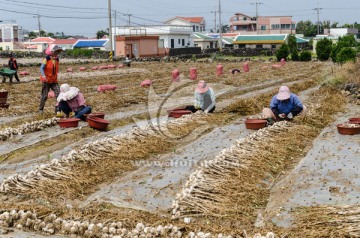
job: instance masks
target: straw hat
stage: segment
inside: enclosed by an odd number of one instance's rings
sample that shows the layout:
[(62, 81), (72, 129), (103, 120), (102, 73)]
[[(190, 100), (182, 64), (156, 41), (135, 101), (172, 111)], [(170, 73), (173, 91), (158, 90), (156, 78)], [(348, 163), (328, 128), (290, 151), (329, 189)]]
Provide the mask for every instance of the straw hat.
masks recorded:
[(196, 92), (201, 93), (206, 93), (209, 89), (209, 88), (206, 82), (202, 80), (200, 81), (199, 81), (196, 89), (195, 90)]
[(71, 87), (67, 84), (62, 84), (60, 88), (60, 92), (58, 98), (57, 96), (57, 100), (58, 102), (63, 101), (67, 101), (72, 99), (76, 97), (78, 94), (80, 90), (79, 89), (75, 87)]
[(279, 91), (276, 97), (278, 100), (283, 101), (281, 100), (286, 100), (290, 98), (290, 91), (288, 87), (286, 86), (281, 86), (279, 89)]

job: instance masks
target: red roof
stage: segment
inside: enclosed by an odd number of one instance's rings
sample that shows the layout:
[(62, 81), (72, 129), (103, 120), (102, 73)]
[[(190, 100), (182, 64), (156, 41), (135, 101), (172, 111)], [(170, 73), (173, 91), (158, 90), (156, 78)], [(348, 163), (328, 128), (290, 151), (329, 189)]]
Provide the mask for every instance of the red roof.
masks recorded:
[(38, 37), (36, 38), (31, 40), (31, 42), (43, 42), (52, 43), (56, 40), (50, 37)]
[(204, 18), (202, 17), (182, 17), (178, 16), (175, 18), (179, 18), (186, 21), (193, 23), (200, 23), (202, 22)]
[(59, 45), (64, 44), (62, 45), (67, 44), (71, 44), (71, 45), (75, 44), (78, 40), (79, 39), (57, 39), (52, 43), (55, 44)]

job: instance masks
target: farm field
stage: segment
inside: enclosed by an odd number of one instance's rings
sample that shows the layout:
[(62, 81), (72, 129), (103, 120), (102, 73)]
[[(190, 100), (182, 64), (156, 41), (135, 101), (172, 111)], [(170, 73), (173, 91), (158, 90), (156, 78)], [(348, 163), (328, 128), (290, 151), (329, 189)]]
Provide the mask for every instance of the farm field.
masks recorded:
[[(339, 79), (356, 85), (360, 83), (359, 63), (340, 66), (327, 62), (289, 62), (278, 68), (272, 68), (273, 62), (249, 61), (250, 72), (243, 72), (243, 62), (221, 62), (224, 73), (216, 76), (217, 62), (133, 62), (130, 67), (91, 70), (93, 66), (120, 65), (103, 61), (69, 62), (60, 64), (59, 84), (67, 83), (80, 89), (94, 112), (104, 112), (111, 123), (105, 132), (90, 128), (86, 122), (80, 122), (79, 127), (62, 129), (56, 123), (54, 116), (55, 98), (48, 98), (43, 115), (37, 113), (40, 97), (39, 67), (24, 67), (31, 74), (20, 78), (20, 84), (1, 83), (0, 88), (9, 92), (9, 110), (0, 110), (0, 233), (5, 237), (30, 237), (42, 234), (57, 237), (259, 237), (360, 237), (359, 226), (353, 222), (359, 218), (359, 199), (360, 181), (358, 176), (360, 135), (345, 136), (337, 133), (336, 125), (360, 114), (359, 99), (351, 99), (331, 83)], [(301, 99), (308, 109), (308, 113), (289, 122), (279, 122), (258, 131), (245, 128), (244, 120), (248, 117), (258, 117), (281, 85), (288, 85)], [(168, 110), (192, 104), (194, 91), (198, 80), (206, 80), (216, 93), (216, 110), (213, 114), (195, 113), (176, 119), (167, 117)], [(116, 91), (97, 92), (98, 85), (117, 85)], [(189, 69), (194, 66), (198, 71), (197, 80), (190, 80)], [(172, 82), (172, 72), (176, 68), (180, 73), (180, 82)], [(152, 82), (151, 87), (140, 87), (140, 83), (149, 78)], [(234, 69), (240, 69), (240, 73), (234, 75), (229, 72)], [(80, 67), (86, 67), (86, 71), (79, 71)], [(74, 72), (67, 72), (70, 67)]]

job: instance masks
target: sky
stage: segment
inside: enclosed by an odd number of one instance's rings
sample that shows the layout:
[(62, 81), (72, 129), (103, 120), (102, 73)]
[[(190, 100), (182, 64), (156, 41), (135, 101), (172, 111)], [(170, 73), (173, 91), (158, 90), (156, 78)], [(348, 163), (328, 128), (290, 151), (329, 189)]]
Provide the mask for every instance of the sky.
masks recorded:
[[(256, 16), (256, 4), (258, 7), (258, 16), (292, 16), (294, 21), (309, 20), (315, 23), (317, 20), (317, 13), (316, 8), (319, 9), (319, 17), (320, 21), (339, 22), (339, 26), (347, 23), (352, 24), (356, 22), (360, 23), (360, 0), (287, 0), (264, 0), (260, 1), (252, 0), (138, 0), (110, 0), (112, 13), (112, 25), (123, 26), (130, 24), (135, 26), (144, 25), (158, 25), (171, 18), (177, 16), (184, 16), (188, 17), (201, 16), (206, 19), (206, 29), (213, 29), (215, 24), (215, 14), (218, 25), (219, 17), (218, 13), (219, 7), (219, 1), (221, 5), (221, 18), (223, 25), (228, 24), (231, 16), (235, 13), (241, 13), (252, 16)], [(109, 26), (108, 7), (109, 0), (61, 0), (57, 1), (39, 0), (0, 0), (0, 22), (5, 23), (10, 21), (14, 21), (23, 28), (30, 31), (38, 29), (38, 20), (40, 20), (41, 29), (51, 33), (62, 32), (66, 35), (82, 35), (88, 37), (95, 37), (97, 31), (102, 30), (106, 31)]]

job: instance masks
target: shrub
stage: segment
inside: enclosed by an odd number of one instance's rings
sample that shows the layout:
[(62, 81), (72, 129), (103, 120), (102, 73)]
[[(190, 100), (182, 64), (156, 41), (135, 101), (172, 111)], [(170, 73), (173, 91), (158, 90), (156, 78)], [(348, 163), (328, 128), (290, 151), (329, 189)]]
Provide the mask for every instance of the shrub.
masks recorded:
[(287, 58), (289, 54), (289, 48), (287, 44), (282, 44), (280, 48), (276, 51), (276, 57), (279, 62), (282, 58), (287, 59)]
[(300, 61), (311, 61), (312, 58), (311, 53), (310, 51), (306, 50), (305, 50), (301, 52), (299, 57)]
[(332, 48), (332, 42), (331, 40), (327, 38), (322, 38), (324, 39), (319, 40), (317, 44), (316, 43), (316, 48), (317, 58), (321, 61), (325, 61), (329, 59), (330, 57), (331, 52)]
[(340, 50), (341, 51), (337, 54), (336, 58), (336, 62), (342, 64), (349, 61), (354, 62), (356, 61), (356, 51), (350, 47), (345, 47)]
[(292, 53), (291, 54), (291, 59), (294, 61), (299, 61), (299, 53), (297, 49), (294, 49)]
[(349, 35), (341, 37), (340, 37), (338, 42), (336, 43), (338, 44), (333, 45), (332, 48), (330, 57), (331, 57), (333, 62), (338, 62), (337, 60), (337, 56), (343, 48), (348, 47), (356, 47), (357, 43), (354, 37), (355, 36)]

